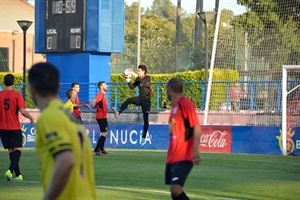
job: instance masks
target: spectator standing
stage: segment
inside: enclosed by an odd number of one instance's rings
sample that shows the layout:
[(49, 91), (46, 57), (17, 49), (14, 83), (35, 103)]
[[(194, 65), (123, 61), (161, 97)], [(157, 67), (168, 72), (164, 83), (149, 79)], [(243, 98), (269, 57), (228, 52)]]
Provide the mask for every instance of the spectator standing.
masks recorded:
[(240, 107), (240, 100), (243, 96), (244, 94), (242, 89), (241, 88), (239, 83), (237, 82), (236, 81), (234, 85), (230, 87), (229, 94), (231, 103), (231, 107), (232, 106), (234, 111), (239, 111)]

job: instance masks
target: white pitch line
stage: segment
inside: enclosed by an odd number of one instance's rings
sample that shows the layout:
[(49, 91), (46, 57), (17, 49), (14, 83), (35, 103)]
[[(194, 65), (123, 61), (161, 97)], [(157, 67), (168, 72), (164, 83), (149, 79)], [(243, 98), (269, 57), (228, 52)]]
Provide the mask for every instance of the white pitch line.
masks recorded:
[[(149, 189), (134, 188), (120, 187), (104, 186), (96, 186), (96, 188), (100, 188), (116, 190), (131, 191), (139, 192), (154, 193), (159, 193), (168, 195), (171, 193), (168, 191), (157, 190)], [(187, 196), (198, 198), (205, 198), (205, 196), (201, 196), (190, 194)]]
[[(135, 188), (121, 187), (105, 186), (97, 185), (94, 187), (104, 189), (118, 190), (127, 191), (143, 192), (148, 193), (158, 193), (163, 194), (170, 195), (170, 192), (168, 191), (159, 190), (147, 189)], [(207, 199), (211, 197), (197, 195), (193, 194), (188, 194), (189, 197), (192, 197), (198, 199)], [(217, 197), (211, 199), (220, 200), (242, 200), (240, 199), (224, 197)], [(26, 180), (22, 181), (17, 181), (21, 183), (26, 183), (41, 184), (41, 182), (37, 181), (29, 181)]]
[[(111, 189), (115, 190), (130, 191), (142, 192), (151, 193), (159, 193), (163, 194), (170, 195), (170, 192), (168, 191), (157, 190), (147, 189), (133, 188), (121, 187), (103, 186), (96, 186), (96, 188)], [(192, 194), (188, 194), (189, 197), (191, 197), (199, 199), (208, 199), (208, 197), (207, 196), (203, 196)], [(240, 199), (233, 198), (221, 197), (217, 197), (212, 199), (219, 200), (242, 200)]]

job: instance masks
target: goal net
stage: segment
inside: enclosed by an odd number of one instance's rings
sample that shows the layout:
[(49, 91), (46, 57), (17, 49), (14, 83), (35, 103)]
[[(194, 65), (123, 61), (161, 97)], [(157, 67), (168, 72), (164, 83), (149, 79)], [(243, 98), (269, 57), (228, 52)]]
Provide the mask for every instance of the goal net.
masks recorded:
[[(220, 0), (218, 4), (216, 19), (210, 23), (209, 34), (214, 35), (214, 41), (211, 41), (209, 50), (211, 57), (209, 69), (209, 80), (207, 88), (207, 96), (204, 123), (209, 124), (248, 125), (281, 126), (282, 120), (282, 65), (298, 65), (300, 62), (300, 36), (299, 32), (300, 24), (300, 1), (282, 0), (253, 0), (249, 1), (243, 0)], [(297, 69), (293, 69), (288, 72), (288, 88), (299, 85), (299, 74), (296, 73)], [(287, 105), (289, 114), (297, 113), (296, 104), (292, 96), (300, 89), (298, 88), (289, 94)], [(288, 126), (300, 125), (293, 118), (289, 118)]]

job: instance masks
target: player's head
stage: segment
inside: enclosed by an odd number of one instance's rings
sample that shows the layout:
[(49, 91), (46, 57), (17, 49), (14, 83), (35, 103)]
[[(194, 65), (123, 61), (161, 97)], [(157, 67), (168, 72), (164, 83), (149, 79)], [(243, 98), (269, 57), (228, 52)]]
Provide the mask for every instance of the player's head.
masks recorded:
[(14, 75), (10, 74), (6, 74), (4, 77), (4, 85), (8, 87), (8, 86), (12, 86), (14, 83)]
[(241, 86), (239, 85), (241, 84), (237, 81), (236, 80), (234, 85), (237, 87)]
[(73, 82), (71, 85), (71, 87), (74, 91), (78, 93), (80, 91), (80, 87), (78, 82)]
[(69, 89), (68, 91), (67, 89), (66, 95), (68, 98), (69, 99), (73, 102), (75, 101), (76, 97), (76, 93), (73, 89)]
[(138, 68), (137, 73), (139, 77), (142, 77), (146, 75), (147, 73), (147, 67), (144, 65), (139, 65)]
[(108, 90), (107, 85), (105, 81), (102, 81), (98, 82), (98, 88), (102, 91), (106, 92)]
[(172, 78), (168, 81), (167, 86), (167, 96), (170, 101), (171, 101), (171, 99), (174, 94), (177, 95), (181, 95), (183, 91), (183, 85), (181, 80), (177, 78)]
[(58, 96), (57, 95), (59, 87), (59, 73), (57, 68), (53, 65), (49, 63), (45, 62), (41, 62), (34, 65), (33, 65), (29, 71), (28, 76), (30, 92), (35, 101), (36, 100), (36, 96), (39, 96), (43, 98)]

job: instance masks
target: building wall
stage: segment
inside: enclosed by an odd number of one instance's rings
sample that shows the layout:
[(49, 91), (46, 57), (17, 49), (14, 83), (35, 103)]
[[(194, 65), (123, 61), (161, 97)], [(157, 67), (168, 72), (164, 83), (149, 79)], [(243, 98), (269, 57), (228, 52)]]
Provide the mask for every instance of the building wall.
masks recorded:
[[(0, 32), (0, 47), (3, 48), (7, 48), (9, 49), (8, 58), (8, 64), (10, 72), (17, 73), (23, 73), (23, 32), (19, 30), (16, 34), (13, 34), (14, 29), (10, 32)], [(27, 70), (34, 64), (38, 62), (45, 61), (42, 54), (38, 54), (34, 53), (34, 34), (32, 33), (27, 33), (26, 36), (26, 68)]]

